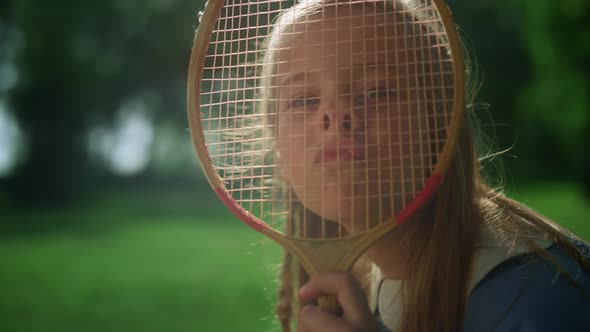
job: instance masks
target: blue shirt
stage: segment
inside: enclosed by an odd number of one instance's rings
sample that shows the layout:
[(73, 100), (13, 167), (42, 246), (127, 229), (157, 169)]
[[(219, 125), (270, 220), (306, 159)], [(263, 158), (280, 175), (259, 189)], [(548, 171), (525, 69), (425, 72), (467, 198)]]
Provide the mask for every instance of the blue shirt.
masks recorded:
[[(547, 253), (558, 263), (560, 267), (542, 257), (532, 254), (524, 254), (512, 257), (496, 266), (481, 279), (470, 294), (464, 318), (464, 332), (545, 332), (562, 331), (575, 332), (590, 331), (590, 272), (586, 271), (558, 246), (554, 244), (547, 249)], [(574, 242), (586, 258), (590, 260), (590, 246), (581, 242)], [(568, 272), (580, 288), (567, 278), (562, 271)], [(380, 332), (391, 332), (383, 324)]]
[[(464, 332), (481, 332), (488, 331), (509, 332), (590, 331), (590, 273), (586, 271), (557, 245), (553, 245), (546, 250), (560, 265), (561, 269), (569, 274), (585, 292), (581, 290), (559, 270), (555, 264), (537, 255), (525, 254), (511, 258), (498, 265), (483, 278), (470, 294), (465, 314)], [(590, 248), (582, 243), (575, 243), (585, 256), (590, 259)]]

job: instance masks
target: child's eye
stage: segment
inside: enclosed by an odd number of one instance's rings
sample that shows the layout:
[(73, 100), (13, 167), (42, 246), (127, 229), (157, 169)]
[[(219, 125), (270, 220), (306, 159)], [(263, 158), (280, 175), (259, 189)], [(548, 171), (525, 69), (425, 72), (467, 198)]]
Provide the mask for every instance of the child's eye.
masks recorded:
[(391, 89), (383, 88), (380, 87), (376, 88), (372, 88), (368, 90), (365, 94), (365, 98), (369, 101), (379, 101), (383, 102), (387, 101), (388, 96), (389, 97), (393, 97), (395, 94), (395, 90)]
[(320, 100), (316, 97), (302, 97), (293, 99), (289, 102), (289, 106), (292, 108), (306, 107), (318, 104)]

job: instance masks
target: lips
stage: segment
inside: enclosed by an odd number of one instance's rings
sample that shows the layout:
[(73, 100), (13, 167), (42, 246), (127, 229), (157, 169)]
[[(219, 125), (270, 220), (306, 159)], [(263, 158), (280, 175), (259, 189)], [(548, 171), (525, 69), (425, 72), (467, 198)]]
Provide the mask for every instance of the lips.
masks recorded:
[(316, 159), (316, 162), (321, 163), (331, 163), (343, 161), (356, 161), (365, 159), (365, 152), (363, 148), (359, 145), (350, 140), (343, 140), (336, 142), (329, 142), (322, 147), (319, 152)]

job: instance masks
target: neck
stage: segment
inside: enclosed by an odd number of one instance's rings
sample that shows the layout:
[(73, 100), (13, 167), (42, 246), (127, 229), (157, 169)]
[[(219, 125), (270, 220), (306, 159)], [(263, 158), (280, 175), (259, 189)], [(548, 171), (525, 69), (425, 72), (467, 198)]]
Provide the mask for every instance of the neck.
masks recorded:
[(367, 250), (367, 254), (371, 259), (380, 269), (386, 278), (391, 279), (403, 279), (405, 272), (405, 253), (401, 243), (403, 236), (403, 229), (399, 229), (402, 227), (397, 227), (379, 239)]

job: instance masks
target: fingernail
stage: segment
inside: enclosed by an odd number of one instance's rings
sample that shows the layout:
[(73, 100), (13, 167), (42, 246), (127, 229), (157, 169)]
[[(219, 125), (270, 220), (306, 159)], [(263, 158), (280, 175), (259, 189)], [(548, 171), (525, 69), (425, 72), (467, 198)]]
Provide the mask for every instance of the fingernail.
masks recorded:
[(308, 283), (304, 284), (299, 290), (299, 292), (298, 292), (300, 297), (304, 297), (304, 296), (307, 291), (308, 287)]
[(299, 294), (301, 297), (302, 293), (304, 293), (306, 288), (304, 284), (299, 290)]
[(305, 316), (312, 315), (316, 313), (318, 308), (316, 306), (312, 305), (306, 305), (300, 310), (300, 314), (301, 316)]

